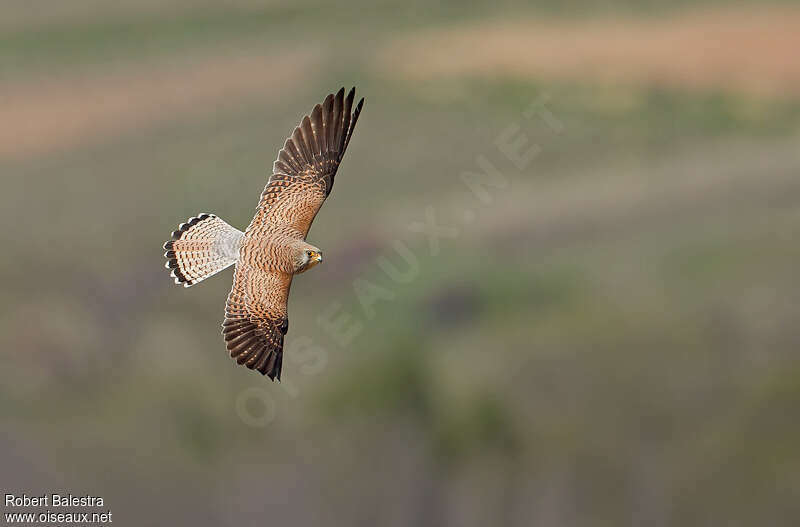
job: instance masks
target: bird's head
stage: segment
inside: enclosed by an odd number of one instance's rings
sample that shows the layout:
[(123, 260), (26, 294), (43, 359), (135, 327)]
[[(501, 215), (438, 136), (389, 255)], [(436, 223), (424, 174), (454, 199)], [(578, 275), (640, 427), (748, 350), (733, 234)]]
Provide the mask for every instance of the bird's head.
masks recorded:
[(322, 253), (319, 249), (309, 244), (304, 244), (299, 249), (295, 259), (296, 267), (295, 274), (300, 274), (310, 269), (323, 261)]

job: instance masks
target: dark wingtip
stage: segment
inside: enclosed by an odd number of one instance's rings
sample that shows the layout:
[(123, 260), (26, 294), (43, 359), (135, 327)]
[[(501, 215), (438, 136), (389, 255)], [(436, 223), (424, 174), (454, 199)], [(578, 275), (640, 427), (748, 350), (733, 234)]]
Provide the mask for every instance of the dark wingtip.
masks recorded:
[(276, 356), (274, 361), (270, 361), (267, 365), (268, 368), (261, 372), (262, 374), (270, 378), (274, 382), (277, 380), (279, 383), (281, 379), (282, 359), (283, 352), (279, 351)]
[[(340, 154), (340, 159), (349, 144), (351, 138), (362, 109), (363, 108), (364, 98), (362, 97), (356, 106), (352, 111), (352, 115), (346, 131), (345, 132), (344, 144)], [(354, 87), (349, 94), (347, 101), (351, 105), (354, 97), (355, 89)]]

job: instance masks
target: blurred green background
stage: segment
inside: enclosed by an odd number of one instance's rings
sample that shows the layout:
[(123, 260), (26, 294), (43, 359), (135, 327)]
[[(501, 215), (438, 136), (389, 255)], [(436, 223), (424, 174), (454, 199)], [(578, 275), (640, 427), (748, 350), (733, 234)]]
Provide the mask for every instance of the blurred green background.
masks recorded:
[[(798, 525), (800, 521), (800, 290), (797, 286), (800, 252), (800, 7), (795, 3), (640, 0), (373, 2), (138, 0), (5, 1), (0, 6), (0, 299), (0, 484), (5, 493), (68, 492), (103, 496), (120, 525), (609, 525)], [(325, 264), (293, 282), (283, 384), (274, 384), (228, 359), (219, 329), (232, 273), (228, 271), (186, 291), (173, 285), (163, 264), (161, 244), (177, 224), (201, 211), (214, 212), (238, 228), (247, 226), (279, 147), (301, 117), (328, 93), (353, 84), (367, 101), (332, 194), (308, 236), (326, 252)], [(505, 185), (485, 187), (489, 202), (479, 201), (462, 177), (480, 170), (479, 157), (497, 168)], [(539, 152), (519, 167), (497, 147), (505, 136)], [(428, 211), (447, 232), (433, 248), (413, 224), (424, 222)], [(402, 271), (409, 254), (417, 267), (400, 283), (383, 271), (388, 261)], [(547, 103), (530, 120), (523, 114), (536, 101)]]

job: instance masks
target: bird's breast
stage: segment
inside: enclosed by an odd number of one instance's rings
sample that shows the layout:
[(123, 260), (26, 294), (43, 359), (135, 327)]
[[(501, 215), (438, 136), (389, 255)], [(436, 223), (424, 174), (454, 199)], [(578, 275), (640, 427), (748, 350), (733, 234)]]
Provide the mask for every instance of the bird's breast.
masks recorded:
[(240, 258), (252, 266), (265, 271), (279, 271), (287, 273), (292, 273), (294, 268), (294, 263), (291, 253), (290, 240), (283, 239), (283, 237), (260, 237), (245, 240), (240, 250)]

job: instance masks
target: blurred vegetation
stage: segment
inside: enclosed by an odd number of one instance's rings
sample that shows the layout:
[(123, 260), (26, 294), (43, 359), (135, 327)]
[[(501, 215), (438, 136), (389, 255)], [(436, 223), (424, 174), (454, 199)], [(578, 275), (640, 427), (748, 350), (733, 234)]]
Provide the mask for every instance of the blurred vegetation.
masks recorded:
[[(474, 21), (557, 15), (567, 20), (624, 15), (626, 22), (691, 9), (696, 2), (635, 1), (495, 2), (263, 3), (238, 0), (227, 5), (179, 0), (122, 4), (78, 0), (45, 16), (16, 1), (1, 8), (0, 53), (1, 90), (53, 89), (112, 73), (143, 79), (169, 65), (249, 55), (271, 57), (311, 48), (316, 59), (285, 90), (200, 100), (188, 110), (165, 105), (161, 112), (30, 153), (0, 157), (4, 189), (0, 196), (0, 280), (0, 421), (5, 432), (0, 457), (3, 488), (100, 494), (122, 524), (240, 525), (269, 522), (389, 525), (796, 525), (800, 518), (800, 427), (792, 412), (800, 402), (800, 291), (794, 286), (800, 261), (800, 156), (800, 98), (759, 97), (735, 90), (486, 75), (413, 81), (395, 77), (374, 66), (374, 50), (398, 34)], [(368, 101), (332, 194), (312, 228), (310, 240), (326, 251), (326, 264), (293, 283), (283, 384), (271, 384), (227, 358), (219, 331), (230, 271), (189, 290), (174, 288), (163, 268), (160, 246), (178, 222), (207, 209), (242, 229), (248, 223), (278, 148), (299, 117), (330, 91), (353, 83)], [(476, 154), (489, 157), (509, 180), (509, 188), (492, 190), (493, 204), (478, 204), (458, 176), (477, 169)], [(522, 171), (504, 159), (495, 146), (498, 134), (516, 122), (542, 152)], [(433, 255), (425, 236), (407, 228), (422, 219), (431, 205), (439, 224), (459, 229)], [(379, 266), (381, 256), (401, 267), (394, 241), (406, 244), (420, 270), (410, 283), (393, 282)], [(541, 121), (521, 121), (522, 110), (544, 93), (565, 131), (557, 135)], [(344, 344), (322, 321), (336, 308), (361, 329)], [(382, 290), (367, 310), (354, 288), (357, 279)], [(249, 426), (241, 411), (269, 420), (266, 427)]]

